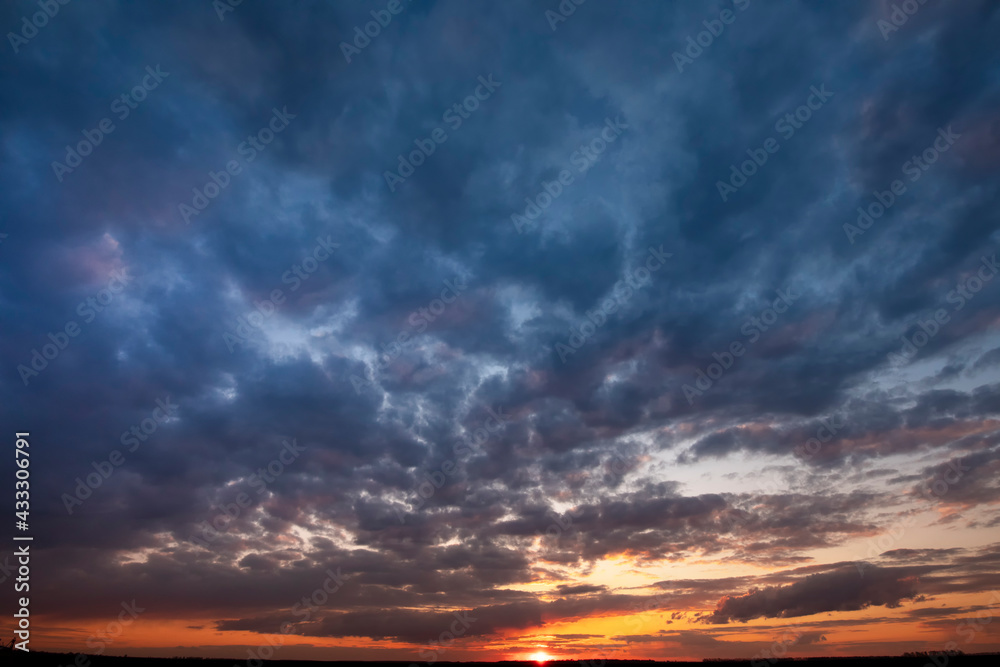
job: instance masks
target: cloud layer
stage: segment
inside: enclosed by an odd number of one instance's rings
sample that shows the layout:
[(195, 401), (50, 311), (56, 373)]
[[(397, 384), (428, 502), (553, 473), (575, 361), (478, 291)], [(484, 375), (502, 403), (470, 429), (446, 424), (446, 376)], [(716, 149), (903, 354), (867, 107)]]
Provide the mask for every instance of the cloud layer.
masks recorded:
[[(437, 638), (458, 611), (477, 617), (462, 641), (511, 641), (489, 657), (520, 656), (518, 637), (554, 624), (581, 646), (625, 646), (609, 637), (647, 636), (707, 656), (714, 625), (883, 607), (897, 614), (923, 595), (973, 595), (996, 583), (995, 561), (970, 579), (952, 569), (995, 548), (1000, 450), (996, 258), (1000, 140), (995, 3), (928, 4), (887, 37), (878, 26), (892, 6), (795, 5), (774, 13), (755, 1), (694, 5), (585, 3), (557, 21), (536, 3), (403, 2), (383, 27), (366, 3), (242, 4), (226, 12), (193, 0), (153, 6), (110, 1), (67, 4), (25, 43), (10, 44), (3, 70), (0, 254), (0, 394), (5, 432), (31, 431), (33, 528), (40, 576), (32, 595), (55, 628), (107, 617), (124, 600), (142, 600), (151, 618), (212, 629), (177, 640), (192, 646), (246, 641), (245, 633), (274, 632), (336, 567), (347, 582), (306, 620), (293, 617), (296, 636), (351, 638), (353, 648), (407, 648)], [(666, 638), (644, 624), (596, 632), (583, 621), (632, 616), (653, 594), (668, 595), (685, 628)], [(18, 1), (0, 9), (0, 23), (17, 32), (37, 5)], [(926, 577), (889, 555), (941, 546), (920, 563)], [(725, 28), (695, 55), (691, 47), (717, 18)]]

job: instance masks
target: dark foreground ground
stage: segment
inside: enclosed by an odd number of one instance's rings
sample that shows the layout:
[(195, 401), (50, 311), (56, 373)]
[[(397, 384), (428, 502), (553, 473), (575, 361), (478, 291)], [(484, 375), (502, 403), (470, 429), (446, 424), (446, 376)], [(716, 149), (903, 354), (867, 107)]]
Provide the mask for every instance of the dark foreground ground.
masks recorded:
[[(882, 657), (814, 658), (779, 660), (774, 662), (741, 660), (707, 660), (703, 662), (692, 662), (635, 660), (631, 661), (613, 660), (549, 661), (546, 667), (651, 667), (662, 664), (674, 666), (710, 664), (714, 666), (765, 667), (772, 665), (796, 665), (804, 667), (997, 667), (1000, 663), (1000, 653), (946, 656), (941, 654), (918, 657)], [(10, 651), (0, 650), (0, 666), (13, 665), (25, 665), (43, 667), (235, 667), (247, 667), (246, 660), (203, 659), (197, 658), (156, 658), (97, 656), (88, 656), (86, 661), (74, 654)], [(324, 665), (339, 667), (408, 667), (412, 664), (425, 667), (425, 662), (366, 662), (339, 661), (331, 662), (309, 661), (263, 661), (263, 667), (317, 667)], [(538, 667), (534, 662), (518, 661), (491, 662), (436, 662), (435, 667), (456, 667), (460, 665), (482, 667)], [(262, 667), (256, 664), (249, 667)]]

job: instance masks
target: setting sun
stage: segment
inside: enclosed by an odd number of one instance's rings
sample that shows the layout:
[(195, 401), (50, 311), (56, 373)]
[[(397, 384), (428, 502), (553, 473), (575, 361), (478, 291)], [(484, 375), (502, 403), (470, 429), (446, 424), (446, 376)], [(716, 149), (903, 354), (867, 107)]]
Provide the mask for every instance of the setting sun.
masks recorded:
[(538, 651), (531, 655), (530, 659), (534, 661), (539, 664), (543, 664), (552, 659), (550, 655), (542, 651)]

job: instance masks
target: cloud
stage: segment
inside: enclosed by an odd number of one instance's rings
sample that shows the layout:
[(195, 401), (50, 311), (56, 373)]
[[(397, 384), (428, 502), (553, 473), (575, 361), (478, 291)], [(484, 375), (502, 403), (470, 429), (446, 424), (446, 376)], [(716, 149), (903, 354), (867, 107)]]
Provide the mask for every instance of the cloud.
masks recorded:
[[(624, 614), (642, 598), (583, 580), (606, 560), (682, 568), (692, 560), (785, 568), (770, 576), (663, 580), (651, 588), (690, 610), (707, 609), (729, 591), (758, 591), (724, 599), (712, 622), (900, 603), (915, 585), (896, 567), (954, 563), (969, 579), (938, 569), (919, 584), (947, 594), (997, 582), (988, 553), (887, 554), (859, 582), (825, 570), (821, 548), (850, 547), (893, 523), (892, 511), (959, 461), (969, 468), (940, 505), (987, 542), (996, 526), (1000, 386), (995, 381), (996, 284), (961, 309), (901, 375), (887, 367), (887, 357), (913, 329), (998, 242), (995, 215), (1000, 198), (995, 117), (995, 3), (979, 0), (920, 18), (887, 44), (867, 7), (799, 3), (775, 12), (749, 10), (687, 71), (678, 74), (671, 56), (708, 17), (702, 7), (649, 2), (622, 8), (587, 2), (554, 34), (536, 5), (522, 0), (484, 5), (448, 0), (406, 10), (349, 64), (335, 45), (370, 19), (369, 10), (334, 2), (300, 8), (245, 2), (218, 23), (210, 4), (105, 2), (73, 4), (18, 54), (4, 74), (17, 102), (0, 106), (0, 207), (5, 212), (0, 249), (0, 394), (7, 433), (28, 429), (45, 450), (43, 473), (33, 476), (32, 527), (38, 531), (36, 603), (57, 618), (93, 620), (133, 595), (161, 614), (227, 632), (266, 630), (338, 565), (351, 577), (333, 609), (297, 631), (326, 637), (369, 636), (396, 643), (437, 636), (450, 608), (482, 614), (469, 636), (596, 614)], [(947, 123), (965, 136), (853, 245), (842, 228), (900, 173), (900, 167)], [(713, 184), (769, 136), (814, 84), (836, 94), (737, 194), (723, 203)], [(288, 107), (296, 119), (188, 226), (177, 212), (278, 108)], [(51, 167), (156, 62), (171, 75), (60, 183)], [(490, 72), (503, 84), (393, 193), (383, 176)], [(179, 407), (70, 517), (63, 501), (166, 395)], [(563, 364), (554, 348), (587, 323), (653, 245), (674, 255)], [(575, 177), (527, 234), (519, 234), (509, 218), (566, 170)], [(735, 342), (749, 349), (692, 405), (681, 389)], [(72, 320), (82, 331), (27, 384), (18, 370)], [(803, 296), (751, 345), (743, 329), (793, 283)], [(246, 344), (230, 350), (224, 338), (278, 289), (284, 298)], [(277, 456), (286, 437), (306, 447), (301, 457), (258, 494), (250, 481)], [(243, 492), (254, 501), (206, 550), (191, 541)], [(113, 269), (127, 269), (134, 280), (88, 323), (77, 309), (100, 293)], [(630, 127), (583, 172), (577, 153), (617, 116)], [(490, 408), (511, 417), (479, 450), (458, 460), (454, 447), (481, 428)], [(786, 466), (780, 488), (760, 489), (754, 472), (724, 476), (757, 464)], [(318, 239), (330, 237), (338, 252), (299, 277)], [(457, 276), (469, 284), (447, 307), (436, 300)], [(21, 10), (9, 2), (0, 15), (17, 27)], [(410, 507), (426, 483), (435, 489), (421, 509)], [(440, 485), (433, 472), (453, 458), (457, 465)], [(815, 437), (823, 445), (809, 458), (797, 450)], [(376, 378), (357, 391), (351, 377)]]
[(701, 618), (702, 623), (718, 624), (733, 621), (745, 622), (755, 618), (789, 618), (834, 611), (839, 612), (854, 611), (873, 606), (899, 607), (903, 601), (917, 597), (918, 579), (911, 570), (896, 568), (866, 567), (862, 576), (856, 567), (845, 567), (829, 572), (812, 574), (789, 585), (755, 588), (742, 595), (726, 596), (719, 600), (715, 611)]

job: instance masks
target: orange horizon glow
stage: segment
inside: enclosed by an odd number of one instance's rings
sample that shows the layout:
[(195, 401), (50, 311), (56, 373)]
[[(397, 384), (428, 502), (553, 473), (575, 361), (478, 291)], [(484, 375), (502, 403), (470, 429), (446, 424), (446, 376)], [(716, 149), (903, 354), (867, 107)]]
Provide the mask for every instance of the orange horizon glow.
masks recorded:
[[(590, 659), (613, 652), (618, 659), (698, 659), (697, 651), (677, 640), (678, 636), (706, 633), (725, 650), (749, 658), (762, 646), (769, 646), (791, 630), (820, 632), (827, 640), (816, 644), (789, 644), (788, 653), (792, 657), (872, 655), (868, 646), (885, 646), (877, 654), (900, 655), (895, 648), (909, 642), (919, 629), (910, 615), (914, 610), (948, 606), (969, 606), (984, 603), (982, 594), (947, 594), (897, 608), (875, 607), (837, 614), (838, 620), (853, 621), (839, 627), (823, 628), (830, 613), (790, 618), (755, 619), (746, 623), (711, 625), (697, 623), (696, 615), (709, 610), (692, 608), (682, 610), (660, 609), (622, 614), (546, 620), (538, 626), (460, 639), (439, 654), (438, 661), (474, 661), (523, 660), (542, 665), (558, 660)], [(107, 644), (103, 654), (169, 657), (183, 651), (193, 657), (221, 657), (246, 660), (246, 647), (276, 646), (273, 659), (338, 660), (422, 660), (420, 653), (429, 649), (427, 644), (351, 637), (317, 637), (216, 630), (210, 619), (192, 620), (141, 618)], [(38, 634), (33, 639), (32, 650), (95, 653), (86, 641), (106, 629), (106, 623), (61, 621), (48, 623), (43, 615), (34, 618)], [(613, 636), (666, 633), (662, 642), (626, 643), (609, 651), (607, 642)], [(997, 640), (984, 632), (960, 647), (969, 652), (1000, 650)], [(942, 645), (956, 639), (957, 618), (951, 627), (922, 632), (924, 641)], [(559, 645), (555, 654), (549, 642), (556, 637), (587, 637), (574, 645)], [(865, 641), (845, 650), (843, 646), (861, 638)], [(670, 619), (677, 611), (685, 614), (676, 620)]]

